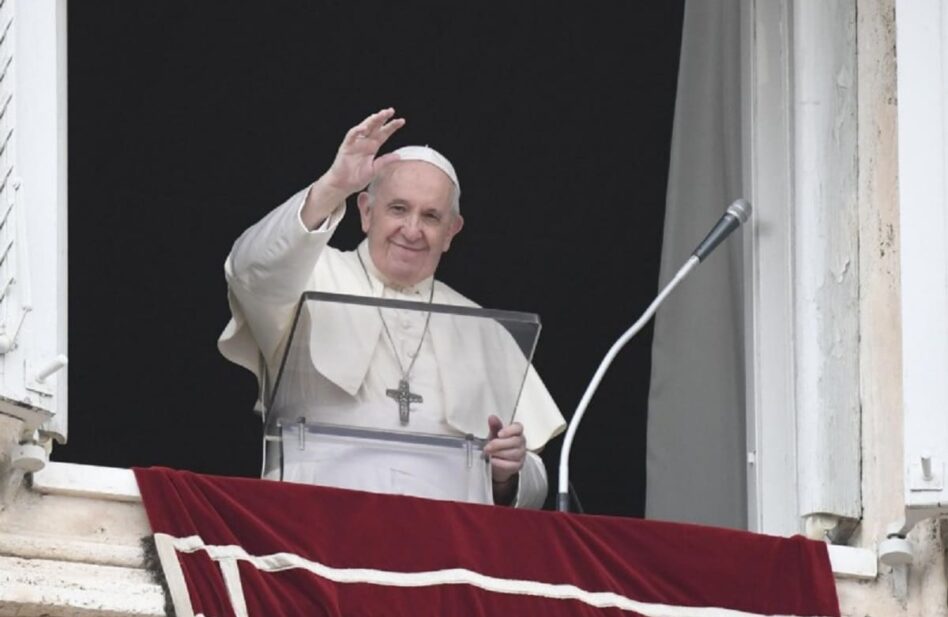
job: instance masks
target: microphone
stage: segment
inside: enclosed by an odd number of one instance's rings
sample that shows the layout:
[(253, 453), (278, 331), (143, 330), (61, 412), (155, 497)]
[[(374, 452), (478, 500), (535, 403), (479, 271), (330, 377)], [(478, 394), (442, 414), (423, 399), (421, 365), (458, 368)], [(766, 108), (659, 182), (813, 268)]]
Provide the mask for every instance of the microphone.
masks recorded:
[(736, 229), (750, 218), (751, 206), (744, 198), (739, 198), (729, 205), (725, 213), (693, 252), (693, 256), (697, 258), (699, 262), (703, 261), (714, 249)]
[(601, 362), (588, 386), (568, 425), (561, 452), (558, 478), (557, 511), (569, 512), (569, 458), (573, 441), (585, 411), (605, 373), (620, 350), (636, 335), (655, 313), (660, 305), (676, 286), (728, 236), (743, 223), (747, 221), (751, 213), (751, 204), (741, 197), (730, 204), (722, 217), (698, 246), (691, 256), (633, 325), (615, 342)]

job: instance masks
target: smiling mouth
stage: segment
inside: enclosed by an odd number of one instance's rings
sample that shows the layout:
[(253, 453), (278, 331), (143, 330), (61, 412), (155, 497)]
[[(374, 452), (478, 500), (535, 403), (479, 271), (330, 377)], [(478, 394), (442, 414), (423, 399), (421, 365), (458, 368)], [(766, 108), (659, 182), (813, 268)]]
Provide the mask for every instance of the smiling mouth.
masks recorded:
[(404, 245), (396, 242), (392, 242), (393, 245), (404, 250), (415, 252), (422, 252), (426, 249), (423, 247), (413, 247)]

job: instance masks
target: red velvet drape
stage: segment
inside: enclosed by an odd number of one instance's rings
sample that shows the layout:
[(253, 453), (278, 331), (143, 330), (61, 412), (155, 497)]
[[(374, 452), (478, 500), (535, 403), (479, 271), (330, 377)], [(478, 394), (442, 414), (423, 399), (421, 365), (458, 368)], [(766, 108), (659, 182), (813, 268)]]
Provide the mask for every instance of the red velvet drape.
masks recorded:
[[(159, 468), (134, 470), (153, 531), (178, 538), (197, 536), (207, 545), (241, 548), (251, 558), (287, 553), (340, 574), (345, 580), (296, 567), (270, 573), (249, 559), (238, 560), (243, 593), (250, 616), (463, 615), (648, 615), (656, 604), (738, 610), (761, 615), (840, 616), (836, 592), (825, 545), (798, 537), (787, 539), (716, 528), (622, 518), (527, 511), (238, 478), (215, 477)], [(205, 550), (177, 553), (195, 614), (235, 615), (218, 565)], [(627, 603), (599, 608), (573, 590), (556, 586), (571, 585), (585, 592), (611, 592)], [(355, 568), (372, 570), (365, 577)], [(628, 601), (643, 603), (630, 609)]]

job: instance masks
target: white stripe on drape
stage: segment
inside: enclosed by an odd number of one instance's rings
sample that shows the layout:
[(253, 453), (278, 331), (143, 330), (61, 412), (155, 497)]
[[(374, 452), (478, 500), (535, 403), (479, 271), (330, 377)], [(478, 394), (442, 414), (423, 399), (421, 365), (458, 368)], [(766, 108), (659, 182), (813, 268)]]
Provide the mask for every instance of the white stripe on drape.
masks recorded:
[(166, 534), (154, 534), (156, 548), (171, 598), (177, 617), (204, 617), (201, 615), (195, 615), (193, 609), (182, 569), (178, 560), (174, 538)]
[(242, 547), (234, 545), (208, 545), (198, 536), (177, 538), (164, 534), (154, 534), (163, 537), (179, 551), (185, 553), (204, 551), (213, 561), (226, 562), (246, 561), (261, 571), (270, 573), (293, 569), (302, 569), (336, 583), (358, 583), (400, 587), (425, 587), (441, 585), (470, 585), (490, 592), (539, 597), (556, 600), (574, 600), (599, 608), (616, 608), (639, 613), (647, 617), (796, 617), (779, 615), (766, 615), (716, 607), (691, 607), (642, 602), (611, 592), (592, 592), (567, 584), (553, 584), (527, 580), (500, 578), (486, 575), (463, 568), (455, 568), (422, 572), (399, 572), (365, 568), (336, 568), (286, 552), (260, 556), (249, 555)]
[(238, 560), (231, 558), (217, 560), (220, 567), (229, 598), (236, 617), (249, 617), (239, 571)]

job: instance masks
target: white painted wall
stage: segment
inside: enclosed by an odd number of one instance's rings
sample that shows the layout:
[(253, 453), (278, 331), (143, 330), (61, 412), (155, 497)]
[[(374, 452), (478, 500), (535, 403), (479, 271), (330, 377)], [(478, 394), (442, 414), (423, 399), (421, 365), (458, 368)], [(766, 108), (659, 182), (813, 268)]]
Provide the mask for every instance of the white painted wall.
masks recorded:
[(66, 77), (65, 0), (6, 0), (0, 4), (0, 200), (0, 351), (7, 350), (0, 357), (0, 396), (7, 399), (0, 409), (33, 420), (53, 414), (44, 429), (61, 439), (67, 437), (65, 370), (59, 372), (41, 382), (36, 375), (60, 354), (66, 353), (66, 193)]
[[(863, 514), (860, 528), (850, 543), (873, 552), (887, 536), (887, 528), (904, 515), (903, 416), (907, 431), (910, 411), (903, 411), (903, 375), (926, 367), (915, 358), (900, 353), (904, 334), (914, 326), (901, 313), (903, 286), (901, 279), (907, 268), (906, 254), (915, 250), (911, 234), (900, 228), (900, 193), (912, 176), (905, 177), (900, 169), (903, 99), (895, 90), (909, 84), (902, 78), (903, 60), (900, 49), (896, 58), (896, 19), (900, 29), (907, 27), (897, 0), (859, 0), (857, 25), (859, 108), (858, 129), (859, 172), (860, 324), (860, 393), (862, 412), (862, 462)], [(909, 567), (896, 567), (880, 564), (877, 578), (866, 582), (840, 580), (837, 585), (843, 615), (857, 617), (868, 615), (944, 617), (948, 614), (948, 592), (942, 524), (931, 518), (914, 528), (908, 538), (914, 546), (913, 560)]]
[[(943, 616), (948, 614), (944, 523), (929, 518), (908, 534), (915, 552), (908, 568), (877, 563), (876, 552), (892, 524), (904, 515), (906, 462), (902, 455), (917, 434), (948, 447), (946, 406), (922, 395), (933, 415), (919, 421), (910, 405), (912, 381), (928, 375), (948, 390), (948, 371), (931, 367), (931, 356), (903, 352), (903, 333), (918, 332), (919, 343), (931, 348), (946, 331), (948, 305), (940, 304), (948, 274), (943, 247), (900, 227), (900, 219), (918, 215), (905, 211), (907, 181), (917, 190), (919, 175), (945, 189), (945, 65), (931, 47), (948, 40), (943, 3), (905, 0), (912, 13), (927, 12), (914, 27), (899, 1), (899, 30), (916, 46), (930, 46), (917, 60), (928, 73), (920, 82), (930, 112), (941, 116), (926, 122), (920, 110), (904, 104), (912, 60), (896, 54), (896, 0), (856, 0), (854, 28), (826, 29), (838, 17), (817, 15), (840, 8), (840, 3), (764, 0), (747, 3), (744, 14), (745, 76), (745, 176), (750, 180), (755, 208), (754, 230), (744, 247), (752, 262), (747, 285), (752, 347), (749, 353), (749, 443), (754, 464), (749, 466), (751, 520), (758, 530), (783, 534), (802, 530), (798, 515), (821, 510), (794, 500), (806, 496), (807, 477), (822, 484), (827, 503), (839, 497), (862, 506), (855, 511), (861, 522), (847, 547), (832, 548), (843, 616)], [(804, 418), (807, 412), (823, 410), (820, 400), (858, 411), (856, 427), (849, 418), (836, 429), (848, 453), (856, 443), (856, 475), (843, 486), (832, 461), (804, 443), (818, 417)], [(806, 62), (832, 62), (832, 58), (798, 58), (790, 52), (794, 43), (818, 50), (813, 31), (803, 32), (814, 20), (823, 37), (856, 42), (855, 67), (831, 72), (837, 77), (819, 97), (799, 92), (806, 77), (795, 72), (821, 69)], [(898, 166), (907, 115), (929, 143), (938, 142), (935, 153), (911, 146), (912, 156), (925, 158), (924, 164)], [(945, 235), (945, 201), (916, 222), (928, 236)], [(854, 148), (856, 168), (836, 169), (828, 183), (820, 178), (837, 163), (825, 158)], [(822, 116), (815, 109), (842, 91), (855, 92), (855, 102)], [(910, 303), (904, 296), (906, 276), (927, 282)], [(935, 208), (930, 194), (914, 197), (912, 208)], [(847, 361), (846, 370), (825, 370), (825, 362)], [(833, 432), (822, 435), (823, 450), (835, 447)], [(905, 441), (903, 449), (903, 373), (906, 377)], [(822, 201), (822, 206), (800, 220), (801, 209)], [(843, 237), (842, 246), (825, 246), (830, 237)], [(845, 274), (845, 280), (819, 278), (821, 274)], [(816, 212), (838, 217), (829, 221), (813, 217)], [(849, 342), (839, 348), (837, 333), (845, 334)], [(847, 126), (854, 143), (840, 138)], [(919, 309), (927, 313), (903, 316), (901, 312)], [(841, 198), (826, 202), (830, 190)], [(838, 185), (841, 179), (855, 184), (848, 188)], [(846, 389), (827, 393), (826, 387)]]
[(742, 17), (745, 184), (755, 212), (745, 246), (747, 341), (747, 379), (749, 520), (753, 530), (784, 535), (803, 531), (802, 517), (827, 514), (830, 528), (841, 519), (858, 520), (861, 511), (860, 488), (858, 333), (858, 229), (856, 211), (856, 83), (855, 0), (797, 2), (764, 0), (744, 4)]
[[(899, 163), (899, 197), (902, 239), (901, 291), (903, 324), (902, 342), (905, 426), (905, 504), (911, 509), (948, 511), (948, 493), (945, 473), (948, 462), (948, 37), (948, 7), (937, 0), (900, 0), (897, 4)], [(931, 468), (929, 479), (923, 471), (922, 462), (926, 457)]]
[(801, 516), (824, 514), (855, 519), (861, 516), (860, 488), (858, 336), (859, 298), (858, 258), (859, 254), (856, 194), (856, 114), (857, 110), (855, 0), (793, 2), (792, 20), (793, 193), (795, 401), (797, 410), (798, 478), (798, 509)]
[(743, 162), (746, 194), (755, 208), (744, 237), (745, 275), (746, 378), (748, 521), (751, 530), (779, 535), (791, 535), (801, 530), (797, 501), (796, 432), (792, 247), (792, 148), (790, 8), (787, 2), (754, 2), (742, 4), (742, 40)]

